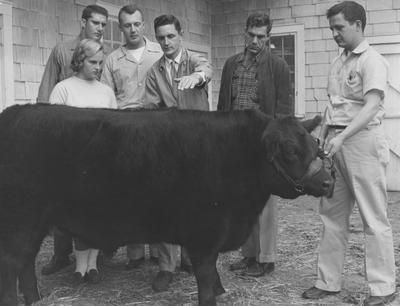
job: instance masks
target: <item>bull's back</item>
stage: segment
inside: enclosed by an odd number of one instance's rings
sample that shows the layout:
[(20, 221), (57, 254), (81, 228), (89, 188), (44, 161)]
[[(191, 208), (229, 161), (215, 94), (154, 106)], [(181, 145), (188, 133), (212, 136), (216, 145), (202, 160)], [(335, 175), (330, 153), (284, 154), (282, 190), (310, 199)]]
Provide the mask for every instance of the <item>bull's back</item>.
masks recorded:
[(28, 105), (11, 107), (0, 114), (0, 158), (2, 165), (0, 169), (0, 197), (11, 201), (0, 201), (0, 209), (32, 211), (33, 219), (45, 210), (52, 214), (51, 220), (79, 235), (86, 235), (89, 240), (101, 244), (122, 244), (130, 240), (157, 241), (161, 234), (165, 240), (184, 240), (183, 231), (190, 237), (190, 229), (205, 227), (204, 220), (210, 221), (204, 231), (211, 234), (219, 229), (222, 216), (246, 214), (245, 207), (234, 207), (252, 191), (257, 182), (257, 169), (262, 151), (260, 142), (262, 130), (267, 123), (265, 118), (254, 112), (226, 113), (169, 110), (163, 111), (123, 111), (92, 109), (83, 109), (61, 106)]

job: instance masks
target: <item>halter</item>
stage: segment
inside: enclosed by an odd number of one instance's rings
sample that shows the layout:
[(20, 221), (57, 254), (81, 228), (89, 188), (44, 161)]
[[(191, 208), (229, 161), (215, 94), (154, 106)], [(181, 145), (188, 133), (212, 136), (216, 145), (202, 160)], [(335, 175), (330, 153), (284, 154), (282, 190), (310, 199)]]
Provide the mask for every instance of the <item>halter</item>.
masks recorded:
[(299, 193), (304, 193), (304, 184), (307, 179), (311, 178), (321, 171), (325, 164), (324, 162), (325, 160), (328, 164), (327, 168), (331, 171), (331, 177), (335, 178), (334, 162), (332, 158), (328, 158), (326, 154), (319, 147), (316, 158), (312, 161), (308, 167), (306, 172), (299, 180), (295, 180), (290, 177), (276, 159), (272, 158), (271, 161), (278, 173), (287, 181), (291, 184), (295, 191)]

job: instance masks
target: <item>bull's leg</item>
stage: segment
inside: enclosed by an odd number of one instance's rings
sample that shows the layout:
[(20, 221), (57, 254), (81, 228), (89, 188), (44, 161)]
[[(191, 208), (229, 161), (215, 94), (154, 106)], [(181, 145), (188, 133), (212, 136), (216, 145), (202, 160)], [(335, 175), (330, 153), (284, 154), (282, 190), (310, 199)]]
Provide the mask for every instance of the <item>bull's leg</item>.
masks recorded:
[(196, 277), (198, 288), (198, 297), (200, 306), (216, 306), (215, 291), (221, 292), (221, 285), (218, 274), (216, 268), (216, 261), (219, 254), (205, 255), (203, 256), (195, 255), (189, 251), (193, 267), (195, 277)]
[(17, 289), (16, 285), (17, 281), (17, 274), (15, 266), (7, 266), (0, 264), (0, 306), (18, 306), (17, 297)]
[(34, 256), (25, 266), (19, 275), (19, 289), (23, 294), (26, 305), (30, 305), (39, 300), (40, 296), (39, 291), (37, 285), (37, 280), (35, 272)]
[(225, 290), (221, 282), (220, 277), (216, 268), (215, 266), (215, 269), (216, 279), (213, 287), (214, 291), (214, 295), (217, 296), (218, 296), (225, 293)]

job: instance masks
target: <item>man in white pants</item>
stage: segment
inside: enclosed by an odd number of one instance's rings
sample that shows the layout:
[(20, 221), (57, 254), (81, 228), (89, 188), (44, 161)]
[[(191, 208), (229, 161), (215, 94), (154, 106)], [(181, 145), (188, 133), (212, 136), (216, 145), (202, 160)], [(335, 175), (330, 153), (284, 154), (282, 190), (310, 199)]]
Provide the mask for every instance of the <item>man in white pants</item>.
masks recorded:
[(345, 1), (331, 7), (327, 12), (330, 28), (337, 44), (344, 49), (340, 56), (335, 59), (331, 66), (328, 79), (328, 92), (329, 100), (322, 127), (320, 140), (325, 143), (324, 148), (329, 157), (334, 156), (337, 175), (333, 198), (322, 198), (320, 206), (320, 214), (324, 227), (319, 250), (317, 278), (315, 285), (303, 293), (303, 298), (318, 299), (341, 291), (342, 275), (347, 243), (349, 238), (350, 216), (356, 202), (364, 225), (365, 245), (365, 277), (368, 283), (370, 294), (363, 302), (363, 306), (383, 306), (395, 299), (395, 266), (392, 230), (387, 215), (386, 168), (389, 158), (388, 147), (381, 124), (384, 113), (384, 100), (387, 89), (388, 66), (386, 60), (369, 45), (363, 34), (366, 22), (366, 13), (361, 5), (352, 1)]

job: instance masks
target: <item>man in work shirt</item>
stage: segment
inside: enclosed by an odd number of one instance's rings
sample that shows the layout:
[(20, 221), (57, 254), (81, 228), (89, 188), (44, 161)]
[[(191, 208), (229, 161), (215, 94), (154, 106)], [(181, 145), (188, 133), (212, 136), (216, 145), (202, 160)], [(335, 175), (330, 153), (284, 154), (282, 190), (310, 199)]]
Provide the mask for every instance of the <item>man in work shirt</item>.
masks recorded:
[[(101, 77), (101, 82), (108, 85), (113, 89), (117, 99), (118, 108), (122, 109), (142, 107), (145, 90), (145, 81), (147, 73), (150, 68), (163, 54), (159, 45), (150, 41), (144, 37), (145, 26), (142, 12), (136, 5), (126, 5), (120, 9), (118, 16), (120, 29), (125, 37), (126, 44), (113, 51), (107, 58), (103, 70)], [(145, 244), (129, 244), (127, 248), (128, 263), (126, 265), (126, 269), (130, 270), (136, 268), (145, 261)], [(155, 263), (157, 255), (157, 248), (151, 244), (150, 249), (150, 259)]]
[(366, 12), (360, 4), (352, 1), (345, 1), (331, 7), (327, 12), (327, 16), (334, 40), (344, 50), (333, 62), (330, 68), (328, 79), (328, 89), (329, 103), (326, 110), (321, 131), (320, 139), (328, 156), (336, 158), (336, 182), (332, 198), (321, 198), (320, 214), (324, 227), (319, 249), (317, 276), (315, 285), (304, 292), (303, 297), (309, 299), (319, 299), (341, 291), (343, 269), (347, 243), (349, 238), (350, 216), (356, 202), (364, 225), (365, 245), (365, 277), (368, 283), (370, 294), (363, 302), (363, 306), (384, 306), (396, 298), (395, 265), (392, 231), (387, 215), (386, 168), (389, 158), (389, 152), (382, 125), (384, 110), (384, 99), (387, 92), (388, 66), (384, 58), (370, 46), (364, 36), (364, 30), (366, 23)]

